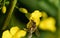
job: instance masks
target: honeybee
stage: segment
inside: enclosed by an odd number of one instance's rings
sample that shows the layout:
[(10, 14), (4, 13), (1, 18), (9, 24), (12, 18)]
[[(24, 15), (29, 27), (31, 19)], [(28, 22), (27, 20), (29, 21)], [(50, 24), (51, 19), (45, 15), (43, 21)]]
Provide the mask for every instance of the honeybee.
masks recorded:
[(32, 33), (34, 33), (35, 31), (35, 33), (39, 38), (40, 34), (36, 26), (36, 23), (32, 20), (30, 20), (27, 25), (27, 30), (29, 34), (28, 33), (28, 38), (32, 38)]

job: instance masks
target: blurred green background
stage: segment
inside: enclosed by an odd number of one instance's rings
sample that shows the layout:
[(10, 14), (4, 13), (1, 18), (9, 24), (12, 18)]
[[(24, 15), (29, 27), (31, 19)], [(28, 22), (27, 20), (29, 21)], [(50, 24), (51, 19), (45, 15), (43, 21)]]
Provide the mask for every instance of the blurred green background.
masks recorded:
[[(60, 38), (60, 31), (59, 27), (60, 27), (58, 20), (59, 21), (58, 19), (59, 17), (58, 13), (59, 14), (58, 10), (59, 4), (59, 0), (17, 0), (17, 4), (16, 4), (19, 8), (22, 7), (27, 9), (28, 11), (28, 12), (32, 13), (34, 10), (38, 10), (46, 12), (48, 15), (49, 16), (54, 17), (56, 20), (56, 25), (57, 31), (54, 33), (53, 33), (49, 31), (47, 31), (39, 30), (40, 34), (40, 37), (39, 38)], [(13, 26), (19, 26), (22, 30), (22, 28), (26, 27), (27, 22), (29, 21), (25, 15), (25, 14), (21, 12), (17, 9), (15, 8), (12, 15), (11, 19), (7, 28), (5, 29), (8, 29)], [(0, 9), (0, 38), (1, 38), (3, 30), (2, 32), (1, 30), (3, 26), (3, 24), (7, 16), (7, 13), (6, 11), (6, 15), (5, 13), (4, 15)], [(8, 11), (9, 8), (10, 10), (9, 6), (10, 8), (10, 4), (7, 4), (6, 7), (7, 7), (7, 11)], [(38, 38), (37, 36), (33, 34), (33, 37), (31, 38)], [(10, 2), (14, 0), (5, 0)], [(0, 5), (0, 7), (1, 7), (1, 6)]]

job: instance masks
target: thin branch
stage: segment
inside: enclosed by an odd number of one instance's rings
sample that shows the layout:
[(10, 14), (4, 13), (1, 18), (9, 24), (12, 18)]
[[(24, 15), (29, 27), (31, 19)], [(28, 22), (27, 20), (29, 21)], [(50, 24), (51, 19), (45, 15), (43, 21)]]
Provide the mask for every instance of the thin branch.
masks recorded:
[(5, 21), (3, 25), (2, 31), (3, 30), (8, 26), (8, 25), (12, 15), (14, 9), (17, 2), (17, 0), (11, 0), (10, 10), (9, 11)]

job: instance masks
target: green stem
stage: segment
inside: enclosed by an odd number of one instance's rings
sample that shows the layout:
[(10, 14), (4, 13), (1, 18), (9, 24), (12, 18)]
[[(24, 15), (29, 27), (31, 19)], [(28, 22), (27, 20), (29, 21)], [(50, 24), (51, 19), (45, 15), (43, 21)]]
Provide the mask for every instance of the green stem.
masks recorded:
[(8, 25), (12, 15), (14, 9), (17, 2), (17, 0), (11, 0), (10, 10), (9, 11), (6, 19), (3, 26), (2, 30), (4, 30)]
[(58, 36), (56, 37), (60, 38), (60, 6), (58, 2), (59, 7), (58, 8)]
[(3, 0), (0, 0), (0, 4), (2, 1)]
[(6, 0), (3, 1), (3, 6), (5, 6), (5, 2)]

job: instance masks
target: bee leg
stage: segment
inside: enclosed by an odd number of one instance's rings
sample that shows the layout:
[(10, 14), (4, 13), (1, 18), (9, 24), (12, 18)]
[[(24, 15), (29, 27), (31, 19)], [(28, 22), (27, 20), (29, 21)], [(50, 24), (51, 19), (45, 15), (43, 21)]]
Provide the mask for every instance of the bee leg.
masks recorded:
[(33, 29), (31, 28), (29, 32), (28, 38), (32, 38)]
[(29, 33), (28, 38), (32, 38), (32, 33)]

